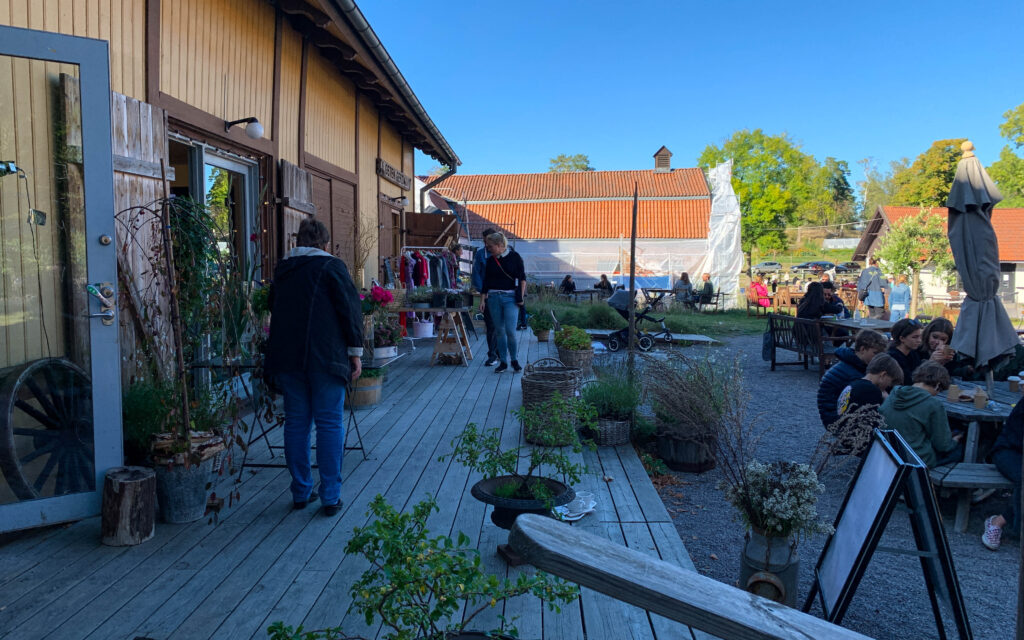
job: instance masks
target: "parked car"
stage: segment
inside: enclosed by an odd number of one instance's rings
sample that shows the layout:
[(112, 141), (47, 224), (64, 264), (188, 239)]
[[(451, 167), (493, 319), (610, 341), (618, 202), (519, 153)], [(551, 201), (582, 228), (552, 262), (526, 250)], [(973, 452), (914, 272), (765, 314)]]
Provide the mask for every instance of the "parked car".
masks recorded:
[(818, 273), (829, 270), (835, 267), (834, 263), (826, 261), (809, 261), (793, 267), (792, 271), (814, 272)]
[(839, 263), (835, 268), (837, 273), (858, 273), (861, 271), (862, 267), (860, 263), (850, 261), (852, 262), (847, 262)]
[(764, 261), (755, 265), (751, 270), (756, 273), (777, 272), (783, 269), (781, 263), (773, 261)]

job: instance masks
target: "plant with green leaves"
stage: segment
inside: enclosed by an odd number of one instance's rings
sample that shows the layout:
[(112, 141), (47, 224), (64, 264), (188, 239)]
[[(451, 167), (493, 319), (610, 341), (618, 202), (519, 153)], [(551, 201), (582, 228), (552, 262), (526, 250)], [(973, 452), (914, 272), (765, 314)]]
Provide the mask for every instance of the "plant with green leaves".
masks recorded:
[(722, 481), (719, 485), (728, 501), (736, 508), (742, 522), (749, 528), (763, 535), (785, 537), (807, 535), (817, 533), (830, 533), (834, 530), (828, 523), (819, 519), (816, 510), (817, 497), (825, 490), (810, 465), (791, 462), (778, 461), (766, 464), (753, 459), (744, 467), (737, 481), (731, 478)]
[(434, 292), (430, 287), (420, 286), (409, 290), (406, 295), (409, 303), (430, 303), (432, 300)]
[[(486, 479), (505, 477), (509, 479), (500, 487), (500, 495), (513, 498), (542, 500), (549, 504), (552, 498), (551, 492), (542, 479), (543, 471), (555, 477), (564, 477), (566, 484), (578, 483), (586, 471), (585, 465), (573, 462), (562, 449), (546, 447), (531, 447), (526, 451), (521, 447), (506, 449), (501, 446), (500, 429), (479, 430), (475, 423), (469, 423), (461, 434), (452, 441), (453, 451), (451, 455), (455, 461), (480, 474)], [(569, 448), (572, 453), (581, 453), (585, 445), (577, 438)], [(521, 460), (525, 463), (526, 471), (519, 472)], [(444, 461), (447, 456), (441, 456), (439, 460)]]
[(536, 311), (528, 317), (528, 324), (535, 333), (543, 331), (551, 331), (554, 327), (554, 322), (549, 311)]
[[(350, 588), (353, 601), (350, 608), (363, 616), (368, 626), (379, 620), (388, 631), (382, 636), (386, 640), (445, 640), (470, 628), (478, 615), (507, 599), (530, 594), (542, 599), (551, 611), (560, 612), (560, 606), (578, 599), (578, 587), (541, 572), (531, 575), (520, 573), (516, 579), (500, 578), (483, 570), (479, 553), (467, 535), (459, 531), (455, 540), (445, 535), (431, 536), (427, 526), (428, 517), (439, 508), (431, 495), (406, 512), (399, 512), (378, 494), (371, 503), (369, 513), (375, 521), (355, 530), (345, 549), (347, 554), (360, 554), (370, 566)], [(277, 622), (267, 630), (271, 640), (340, 640), (348, 638), (339, 627), (309, 632)], [(519, 637), (513, 620), (499, 614), (500, 627), (488, 631), (491, 635), (503, 633)]]
[(380, 378), (386, 375), (386, 367), (369, 367), (363, 369), (359, 379), (373, 379)]
[(912, 276), (910, 317), (916, 316), (920, 290), (920, 274), (923, 268), (931, 266), (936, 275), (945, 280), (948, 285), (955, 281), (955, 266), (946, 231), (943, 227), (944, 217), (933, 213), (929, 209), (922, 208), (917, 215), (904, 218), (895, 222), (880, 239), (873, 255), (880, 260), (886, 270), (895, 274), (905, 274), (909, 272)]
[(523, 425), (524, 436), (528, 442), (548, 447), (555, 447), (571, 445), (579, 441), (578, 431), (590, 432), (596, 425), (597, 413), (594, 406), (579, 398), (567, 398), (558, 392), (554, 392), (550, 398), (531, 407), (521, 406), (513, 412)]
[(592, 348), (590, 337), (585, 330), (578, 327), (569, 325), (570, 326), (563, 326), (561, 330), (556, 332), (554, 340), (556, 346), (567, 350), (578, 351), (588, 350)]
[(594, 407), (599, 418), (611, 420), (629, 420), (639, 403), (640, 397), (640, 385), (626, 375), (617, 375), (610, 373), (598, 374), (597, 380), (586, 384), (581, 391), (581, 399), (586, 403)]

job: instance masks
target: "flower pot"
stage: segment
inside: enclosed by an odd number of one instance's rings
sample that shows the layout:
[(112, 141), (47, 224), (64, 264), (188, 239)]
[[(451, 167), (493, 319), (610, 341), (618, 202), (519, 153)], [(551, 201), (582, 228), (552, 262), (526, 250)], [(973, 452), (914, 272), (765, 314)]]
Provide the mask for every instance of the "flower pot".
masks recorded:
[(596, 445), (601, 446), (616, 446), (629, 443), (630, 439), (630, 420), (617, 420), (605, 418), (598, 418), (597, 425), (597, 433), (594, 439)]
[(352, 393), (346, 397), (346, 404), (356, 408), (376, 405), (381, 401), (383, 377), (365, 378), (361, 377), (352, 384)]
[(413, 302), (409, 304), (411, 308), (426, 309), (430, 308), (430, 302)]
[(385, 347), (375, 347), (373, 350), (373, 355), (374, 359), (379, 359), (392, 358), (397, 356), (397, 346), (387, 346)]
[(534, 333), (537, 338), (539, 342), (548, 342), (550, 338), (550, 330), (535, 330)]
[(427, 320), (429, 321), (414, 321), (412, 325), (413, 338), (426, 338), (433, 337), (434, 333), (434, 322)]
[(565, 366), (577, 368), (582, 371), (583, 376), (588, 377), (592, 374), (593, 349), (579, 350), (571, 350), (558, 347), (558, 358)]
[(205, 514), (207, 502), (207, 485), (212, 475), (215, 463), (215, 457), (209, 457), (197, 464), (185, 465), (171, 462), (158, 464), (154, 467), (156, 474), (156, 489), (159, 513), (165, 522), (174, 524), (189, 523), (201, 519)]
[(516, 479), (514, 476), (500, 476), (478, 481), (470, 490), (473, 497), (494, 507), (490, 518), (494, 524), (503, 529), (510, 529), (517, 516), (523, 513), (531, 513), (551, 517), (551, 507), (567, 504), (575, 498), (575, 491), (570, 487), (553, 479), (545, 478), (538, 478), (553, 494), (549, 505), (542, 500), (530, 499), (508, 498), (496, 495), (495, 490), (500, 486)]
[(766, 536), (756, 530), (747, 533), (741, 558), (740, 577), (739, 585), (750, 592), (794, 608), (797, 604), (799, 568), (799, 559), (796, 549), (796, 543), (794, 537)]
[(714, 455), (714, 450), (718, 439), (712, 435), (699, 436), (694, 438), (681, 439), (671, 435), (659, 434), (656, 438), (656, 442), (658, 454), (669, 468), (676, 471), (698, 473), (712, 469), (716, 466), (717, 461)]

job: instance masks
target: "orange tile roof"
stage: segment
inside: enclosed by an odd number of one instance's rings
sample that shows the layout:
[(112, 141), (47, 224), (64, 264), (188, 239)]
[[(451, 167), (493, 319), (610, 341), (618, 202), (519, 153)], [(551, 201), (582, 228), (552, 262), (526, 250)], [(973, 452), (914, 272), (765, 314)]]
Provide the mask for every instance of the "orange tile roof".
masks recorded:
[[(500, 227), (511, 236), (526, 239), (573, 238), (608, 239), (629, 238), (631, 233), (632, 200), (606, 201), (547, 202), (471, 205), (472, 212), (496, 227)], [(687, 200), (640, 200), (638, 207), (638, 238), (707, 238), (710, 212), (710, 199), (691, 199)]]
[(558, 173), (453, 175), (435, 187), (442, 196), (469, 203), (517, 200), (535, 200), (633, 197), (634, 183), (638, 183), (639, 197), (711, 197), (702, 171), (698, 168), (677, 168), (669, 172), (657, 173), (652, 170), (608, 171), (587, 171)]
[[(999, 258), (1001, 262), (1024, 262), (1024, 208), (1012, 208), (998, 209), (992, 211), (992, 222), (999, 244)], [(915, 215), (920, 211), (920, 207), (883, 206), (883, 212), (890, 225), (901, 219)], [(948, 216), (948, 209), (944, 207), (935, 207), (929, 210), (934, 215)], [(943, 227), (947, 226), (944, 221)]]

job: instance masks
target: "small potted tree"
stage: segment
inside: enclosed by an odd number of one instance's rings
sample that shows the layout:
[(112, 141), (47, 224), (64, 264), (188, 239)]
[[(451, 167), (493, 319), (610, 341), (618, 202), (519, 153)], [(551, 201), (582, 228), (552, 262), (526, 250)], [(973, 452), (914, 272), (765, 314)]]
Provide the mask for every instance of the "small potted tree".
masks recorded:
[(592, 372), (593, 351), (592, 342), (588, 334), (582, 329), (571, 325), (563, 327), (560, 331), (556, 332), (554, 340), (557, 348), (559, 360), (567, 366), (578, 368), (587, 376)]
[(581, 400), (594, 407), (597, 415), (597, 424), (593, 434), (593, 439), (598, 446), (615, 446), (628, 443), (630, 439), (630, 430), (633, 414), (639, 403), (640, 397), (639, 385), (624, 375), (619, 376), (608, 373), (600, 375), (597, 379), (586, 384), (581, 391)]
[[(360, 554), (370, 566), (351, 587), (352, 604), (349, 610), (362, 614), (368, 626), (379, 620), (384, 626), (384, 640), (483, 640), (490, 637), (508, 640), (519, 636), (516, 628), (502, 616), (500, 627), (487, 632), (471, 631), (478, 615), (506, 599), (530, 594), (543, 599), (549, 610), (554, 611), (578, 598), (578, 587), (541, 572), (512, 579), (487, 574), (482, 570), (479, 553), (470, 543), (470, 538), (460, 531), (455, 540), (445, 535), (431, 537), (426, 523), (431, 513), (438, 510), (434, 497), (429, 497), (412, 507), (411, 512), (399, 513), (378, 494), (370, 506), (370, 514), (376, 519), (367, 526), (356, 528), (345, 550), (347, 554)], [(342, 640), (349, 637), (340, 627), (306, 632), (276, 622), (267, 630), (271, 640)]]
[(529, 316), (528, 322), (539, 342), (547, 342), (550, 337), (550, 333), (554, 326), (554, 323), (549, 312), (534, 313)]
[(530, 406), (523, 405), (513, 412), (523, 425), (524, 440), (531, 444), (548, 447), (572, 446), (580, 441), (579, 431), (591, 432), (597, 425), (597, 413), (592, 405), (575, 397), (564, 397), (561, 393), (556, 391), (546, 400)]

